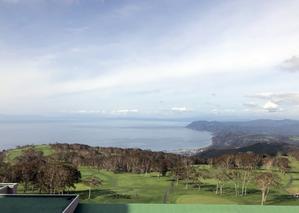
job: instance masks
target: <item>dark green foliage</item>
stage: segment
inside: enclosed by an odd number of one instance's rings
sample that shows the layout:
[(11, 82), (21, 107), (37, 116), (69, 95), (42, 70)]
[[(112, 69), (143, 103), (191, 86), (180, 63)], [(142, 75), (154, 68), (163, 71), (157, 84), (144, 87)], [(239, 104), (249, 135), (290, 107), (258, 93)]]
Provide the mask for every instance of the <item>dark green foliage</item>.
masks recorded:
[(77, 168), (74, 165), (60, 161), (58, 161), (52, 158), (43, 156), (43, 153), (30, 148), (23, 151), (21, 155), (17, 157), (15, 163), (8, 168), (7, 171), (10, 171), (6, 181), (13, 182), (23, 183), (25, 193), (30, 187), (30, 191), (38, 189), (40, 192), (55, 193), (63, 193), (67, 189), (76, 187), (73, 185), (79, 182), (81, 175)]

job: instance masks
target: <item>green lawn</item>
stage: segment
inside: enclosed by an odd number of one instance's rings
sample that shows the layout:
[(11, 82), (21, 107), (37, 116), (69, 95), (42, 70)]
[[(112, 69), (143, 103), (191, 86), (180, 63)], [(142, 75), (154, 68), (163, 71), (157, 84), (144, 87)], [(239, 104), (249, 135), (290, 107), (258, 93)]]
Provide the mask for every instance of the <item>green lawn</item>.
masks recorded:
[[(171, 182), (165, 177), (158, 178), (156, 174), (150, 174), (146, 175), (142, 174), (131, 174), (129, 173), (115, 174), (111, 172), (103, 171), (99, 171), (95, 169), (85, 167), (81, 167), (80, 169), (83, 180), (92, 177), (97, 177), (103, 180), (103, 185), (95, 188), (92, 192), (92, 199), (87, 202), (97, 203), (161, 203), (165, 192), (169, 187)], [(84, 198), (87, 198), (87, 192), (88, 186), (81, 183), (76, 185), (76, 192), (79, 192), (81, 196), (81, 200), (83, 199), (83, 203), (88, 201)]]
[(212, 204), (218, 203), (225, 204), (233, 204), (237, 203), (232, 200), (226, 199), (225, 197), (221, 196), (211, 196), (210, 194), (206, 195), (203, 193), (199, 194), (198, 192), (198, 195), (194, 194), (190, 195), (182, 195), (177, 198), (176, 203), (179, 204), (193, 204), (197, 203)]
[(286, 189), (289, 193), (299, 193), (299, 162), (292, 158), (291, 161), (291, 168), (292, 168), (289, 174), (290, 178), (290, 181)]
[[(15, 158), (21, 155), (21, 153), (25, 150), (31, 148), (29, 147), (22, 148), (24, 147), (20, 148), (19, 148), (8, 150), (6, 158), (6, 161), (10, 161), (8, 162), (14, 161)], [(51, 147), (50, 145), (34, 145), (33, 148), (38, 151), (42, 151), (45, 156), (48, 156), (54, 153), (54, 151)]]
[[(251, 184), (248, 189), (248, 195), (245, 197), (235, 196), (234, 193), (233, 183), (227, 183), (224, 188), (224, 195), (215, 195), (215, 180), (211, 179), (206, 180), (200, 192), (197, 188), (190, 186), (189, 189), (185, 189), (185, 185), (181, 183), (179, 185), (171, 184), (170, 178), (166, 177), (157, 178), (157, 174), (150, 174), (146, 175), (142, 174), (128, 174), (130, 173), (115, 174), (111, 172), (103, 171), (99, 171), (96, 169), (85, 167), (81, 167), (82, 179), (87, 179), (91, 177), (97, 177), (103, 179), (103, 185), (93, 188), (91, 199), (87, 201), (88, 191), (88, 186), (81, 183), (76, 185), (76, 192), (80, 194), (80, 198), (83, 203), (109, 203), (113, 204), (118, 203), (163, 203), (196, 204), (253, 204), (258, 205), (260, 202), (260, 192), (255, 188), (254, 184)], [(294, 174), (299, 175), (299, 173), (293, 173), (296, 171), (293, 171), (286, 175), (279, 174), (282, 180), (282, 187), (271, 190), (267, 204), (276, 205), (299, 205), (299, 201), (292, 198), (289, 194), (290, 190), (295, 190), (299, 185), (299, 179), (294, 178)], [(295, 164), (299, 166), (299, 163), (292, 160), (292, 164)], [(299, 168), (293, 168), (299, 172)]]
[[(179, 185), (173, 184), (169, 177), (158, 177), (156, 173), (152, 173), (147, 175), (141, 174), (123, 173), (117, 174), (110, 172), (87, 167), (80, 167), (83, 181), (92, 177), (96, 177), (103, 180), (103, 185), (92, 188), (91, 200), (87, 200), (89, 187), (82, 182), (77, 184), (74, 192), (80, 194), (80, 199), (82, 203), (106, 203), (113, 204), (136, 203), (168, 203), (191, 204), (253, 204), (258, 205), (260, 202), (260, 191), (256, 189), (254, 184), (249, 185), (247, 197), (234, 196), (234, 184), (229, 182), (224, 185), (224, 195), (215, 195), (215, 187), (216, 181), (213, 179), (207, 179), (202, 187), (201, 191), (194, 187), (190, 186), (189, 189), (185, 189), (185, 185), (181, 182)], [(290, 158), (292, 170), (288, 174), (283, 175), (277, 171), (282, 181), (280, 188), (271, 189), (267, 204), (276, 205), (299, 205), (299, 200), (294, 199), (291, 195), (299, 191), (299, 162), (292, 158)], [(34, 147), (37, 150), (43, 151), (45, 155), (49, 155), (54, 152), (49, 145), (39, 145)], [(14, 160), (24, 149), (9, 150), (7, 160)], [(213, 169), (206, 165), (203, 165), (198, 168)], [(23, 192), (21, 183), (19, 189), (19, 193)]]

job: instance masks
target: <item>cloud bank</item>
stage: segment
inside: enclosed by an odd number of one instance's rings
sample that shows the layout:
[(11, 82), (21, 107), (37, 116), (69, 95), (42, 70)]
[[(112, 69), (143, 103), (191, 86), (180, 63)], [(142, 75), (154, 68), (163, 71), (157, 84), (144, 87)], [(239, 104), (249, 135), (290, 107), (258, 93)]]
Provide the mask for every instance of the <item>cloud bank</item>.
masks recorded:
[[(195, 116), (222, 112), (233, 116), (237, 113), (245, 113), (246, 108), (255, 110), (259, 113), (272, 112), (283, 113), (287, 116), (292, 116), (287, 113), (297, 107), (299, 86), (294, 76), (283, 72), (277, 72), (277, 65), (284, 61), (279, 68), (291, 72), (298, 72), (299, 28), (299, 3), (295, 1), (235, 1), (219, 1), (216, 8), (214, 3), (209, 1), (191, 1), (183, 2), (178, 0), (152, 1), (111, 1), (93, 0), (89, 1), (71, 0), (60, 1), (32, 0), (25, 1), (17, 0), (1, 0), (0, 13), (0, 113), (49, 113), (75, 111), (90, 113), (102, 109), (97, 114), (104, 112), (119, 114), (155, 114), (180, 116), (185, 115)], [(267, 95), (259, 91), (273, 91)], [(251, 98), (245, 94), (254, 94)]]
[(292, 57), (284, 61), (281, 66), (282, 69), (290, 72), (299, 72), (299, 57), (295, 56), (292, 56)]

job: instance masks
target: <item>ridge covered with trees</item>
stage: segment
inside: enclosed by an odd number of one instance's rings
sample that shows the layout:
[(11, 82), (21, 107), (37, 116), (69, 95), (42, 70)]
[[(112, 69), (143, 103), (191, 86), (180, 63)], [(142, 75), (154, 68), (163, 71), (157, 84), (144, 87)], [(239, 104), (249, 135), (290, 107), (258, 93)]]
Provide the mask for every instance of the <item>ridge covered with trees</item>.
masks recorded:
[(215, 149), (228, 149), (245, 147), (259, 143), (274, 144), (281, 144), (296, 145), (298, 141), (299, 131), (299, 121), (295, 120), (269, 120), (263, 119), (265, 120), (239, 121), (222, 121), (224, 122), (216, 121), (195, 121), (186, 126), (188, 128), (199, 131), (208, 131), (213, 134), (212, 141), (210, 148)]

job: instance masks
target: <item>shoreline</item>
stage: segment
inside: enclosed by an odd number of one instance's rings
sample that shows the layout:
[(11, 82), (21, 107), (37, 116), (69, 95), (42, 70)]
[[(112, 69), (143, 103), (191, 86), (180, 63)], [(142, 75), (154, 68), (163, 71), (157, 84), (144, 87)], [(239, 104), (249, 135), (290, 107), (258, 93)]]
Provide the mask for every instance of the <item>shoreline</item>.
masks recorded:
[(53, 125), (53, 123), (40, 125), (38, 124), (28, 124), (20, 123), (15, 126), (11, 124), (8, 126), (4, 125), (0, 126), (0, 133), (3, 137), (0, 149), (2, 150), (13, 149), (19, 146), (57, 143), (67, 143), (72, 144), (76, 143), (85, 144), (91, 146), (109, 147), (130, 148), (134, 148), (146, 150), (169, 152), (177, 152), (177, 150), (191, 150), (206, 147), (212, 145), (212, 136), (210, 132), (206, 131), (197, 131), (187, 128), (183, 125), (179, 126), (175, 123), (165, 125), (165, 122), (160, 125), (160, 121), (149, 126), (141, 125), (132, 127), (131, 121), (124, 126), (119, 127), (116, 122), (111, 128), (109, 123), (109, 127), (102, 127), (102, 124), (90, 127), (84, 125), (83, 127), (76, 125), (65, 125), (65, 123)]

